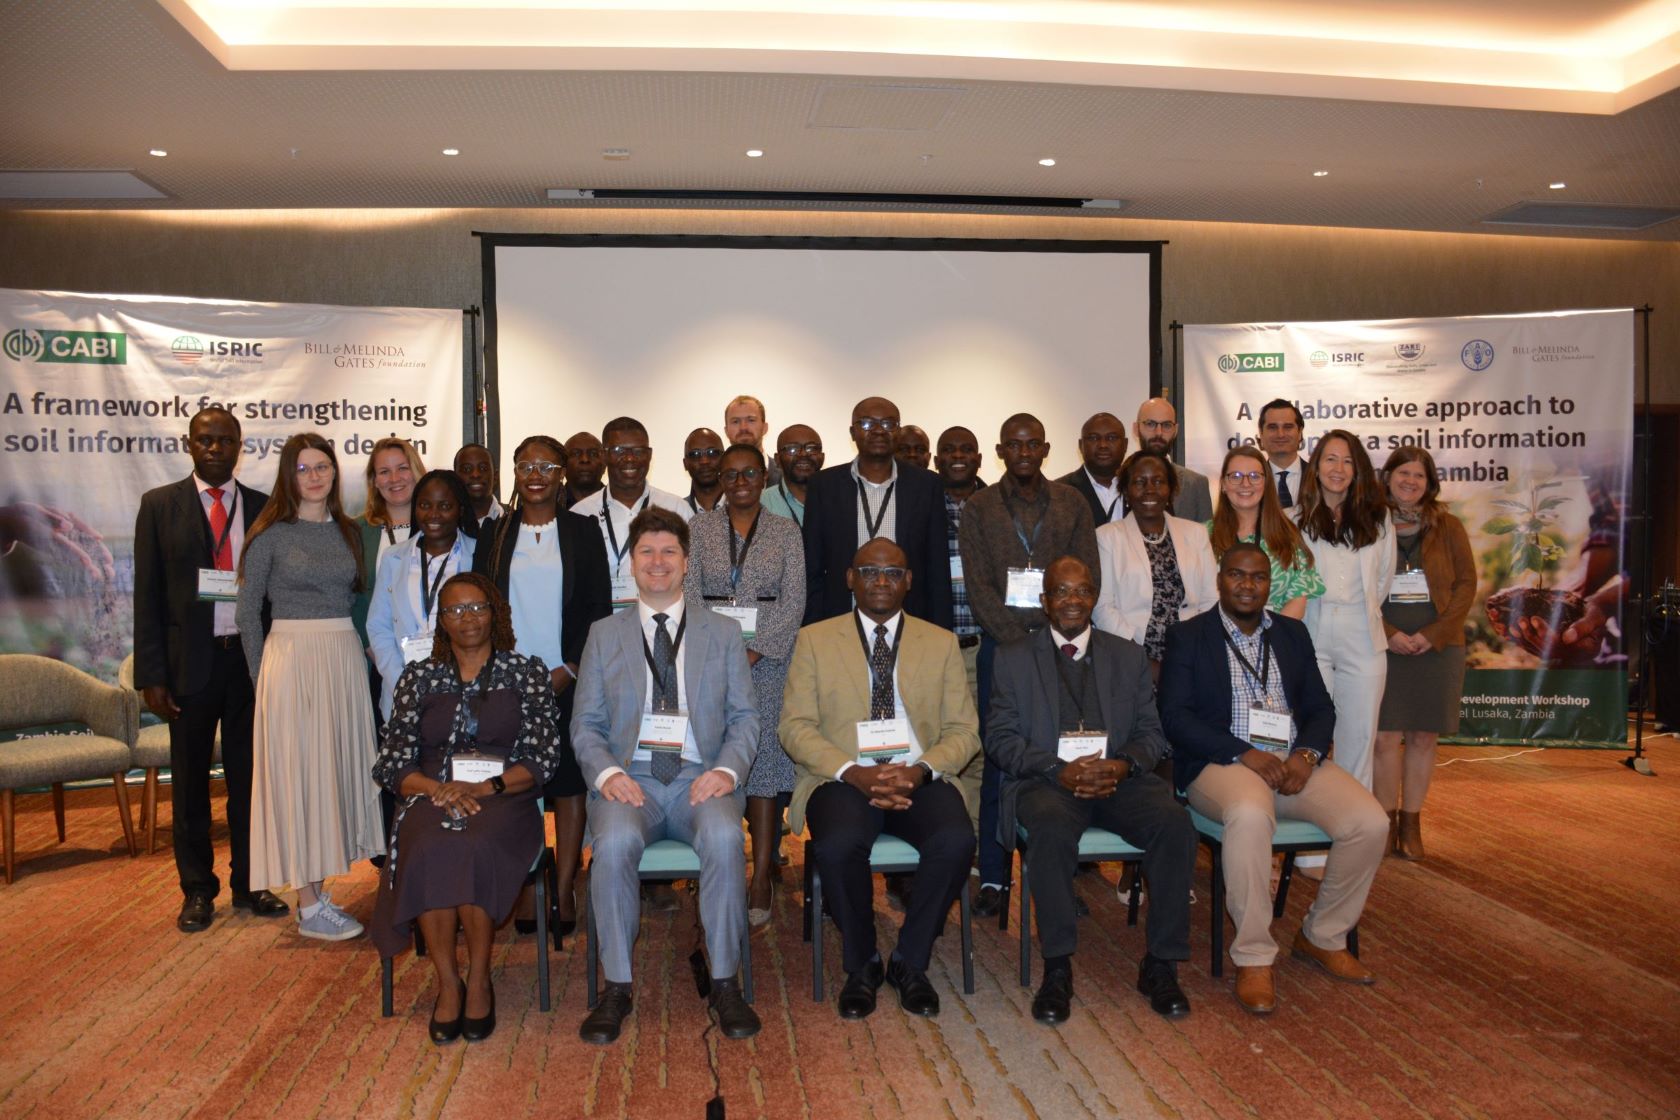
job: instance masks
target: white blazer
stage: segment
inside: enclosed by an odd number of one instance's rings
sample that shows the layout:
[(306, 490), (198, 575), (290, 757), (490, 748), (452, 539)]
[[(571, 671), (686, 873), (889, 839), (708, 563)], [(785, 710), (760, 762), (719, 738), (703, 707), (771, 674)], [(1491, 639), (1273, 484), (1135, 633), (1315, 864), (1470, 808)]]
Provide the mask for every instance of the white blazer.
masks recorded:
[[(1154, 590), (1150, 564), (1142, 534), (1133, 515), (1101, 526), (1096, 531), (1100, 571), (1100, 591), (1092, 622), (1101, 630), (1143, 644), (1150, 617)], [(1215, 581), (1216, 565), (1206, 528), (1201, 523), (1170, 515), (1165, 517), (1186, 594), (1179, 616), (1181, 620), (1202, 613), (1219, 601)]]
[[(1353, 550), (1359, 562), (1362, 588), (1365, 602), (1368, 628), (1373, 652), (1381, 654), (1387, 650), (1387, 639), (1382, 619), (1382, 607), (1390, 591), (1397, 564), (1397, 551), (1391, 517), (1385, 517), (1377, 540), (1365, 548)], [(1320, 642), (1323, 607), (1323, 599), (1316, 597), (1308, 599), (1304, 620), (1316, 645)], [(1308, 539), (1307, 543), (1318, 558), (1329, 548), (1346, 548)]]
[[(433, 628), (437, 618), (426, 619), (422, 617), (422, 606), (410, 580), (410, 568), (418, 555), (421, 538), (416, 536), (397, 543), (380, 559), (369, 605), (367, 625), (369, 647), (381, 678), (380, 710), (385, 720), (391, 718), (394, 702), (394, 688), (405, 666), (401, 645), (402, 639)], [(448, 576), (471, 571), (473, 558), (472, 540), (459, 532), (448, 562)]]

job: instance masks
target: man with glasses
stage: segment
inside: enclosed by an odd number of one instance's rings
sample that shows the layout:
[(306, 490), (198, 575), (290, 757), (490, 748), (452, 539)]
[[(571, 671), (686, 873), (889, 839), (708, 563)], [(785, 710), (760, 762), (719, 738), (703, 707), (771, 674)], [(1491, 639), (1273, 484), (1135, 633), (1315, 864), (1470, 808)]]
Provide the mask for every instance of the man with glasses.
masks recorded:
[[(1164, 398), (1156, 397), (1145, 401), (1139, 408), (1133, 431), (1141, 450), (1148, 450), (1172, 459), (1174, 446), (1179, 430), (1175, 407)], [(1206, 476), (1173, 460), (1179, 486), (1172, 513), (1176, 516), (1201, 523), (1211, 519), (1213, 512), (1210, 484)]]
[(895, 439), (895, 457), (900, 464), (917, 467), (924, 470), (929, 469), (932, 457), (930, 441), (926, 432), (917, 425), (902, 425)]
[(1072, 486), (1086, 501), (1091, 512), (1094, 526), (1098, 527), (1125, 516), (1117, 475), (1127, 453), (1127, 441), (1124, 425), (1112, 413), (1102, 412), (1092, 416), (1084, 423), (1077, 446), (1082, 460), (1082, 467), (1058, 479), (1060, 483)]
[(726, 406), (724, 416), (724, 437), (726, 444), (749, 443), (765, 453), (768, 464), (769, 474), (766, 484), (766, 494), (781, 479), (781, 469), (777, 461), (778, 457), (765, 452), (763, 441), (768, 431), (766, 410), (762, 402), (756, 397), (743, 394), (735, 397)]
[(803, 530), (805, 503), (808, 486), (822, 468), (825, 460), (821, 438), (813, 428), (797, 423), (780, 432), (775, 457), (771, 462), (772, 472), (762, 498), (765, 509), (790, 519)]
[[(790, 664), (779, 730), (783, 747), (796, 764), (796, 784), (788, 816), (795, 833), (809, 822), (815, 859), (824, 879), (824, 900), (841, 931), (846, 981), (837, 1000), (840, 1017), (859, 1020), (873, 1012), (882, 980), (896, 989), (902, 1009), (913, 1015), (937, 1016), (940, 998), (927, 976), (933, 943), (968, 874), (975, 840), (962, 793), (949, 779), (978, 752), (977, 724), (958, 647), (950, 632), (906, 616), (902, 606), (914, 580), (903, 549), (886, 539), (872, 539), (857, 551), (844, 576), (857, 601), (857, 610), (807, 626), (799, 633)], [(912, 844), (919, 854), (897, 943), (885, 964), (877, 950), (869, 851), (883, 832)]]
[(886, 398), (872, 397), (859, 402), (852, 411), (850, 433), (858, 452), (850, 463), (821, 470), (807, 488), (803, 528), (808, 582), (805, 623), (850, 614), (855, 600), (844, 578), (858, 547), (878, 537), (898, 543), (913, 575), (903, 608), (914, 616), (948, 629), (951, 624), (950, 572), (947, 559), (945, 510), (940, 480), (932, 472), (898, 463), (894, 458), (895, 440), (901, 426), (898, 407)]
[[(1098, 570), (1098, 551), (1090, 510), (1073, 487), (1044, 478), (1041, 468), (1051, 449), (1041, 422), (1030, 414), (1018, 413), (1001, 424), (996, 452), (1006, 467), (998, 482), (969, 499), (961, 523), (960, 544), (964, 581), (973, 615), (983, 632), (977, 659), (977, 686), (982, 736), (986, 735), (994, 655), (1000, 644), (1016, 641), (1045, 627), (1047, 619), (1041, 603), (1045, 571), (1052, 560), (1069, 555)], [(999, 833), (999, 771), (988, 759), (983, 772), (978, 824), (980, 892), (973, 907), (979, 916), (993, 916), (1008, 905), (1011, 877), (1008, 847)]]
[(1259, 441), (1273, 467), (1280, 504), (1284, 509), (1293, 508), (1301, 487), (1304, 464), (1299, 455), (1304, 436), (1304, 422), (1301, 411), (1290, 401), (1279, 397), (1262, 406), (1258, 419)]
[(720, 468), (724, 447), (721, 437), (711, 429), (702, 427), (692, 431), (685, 440), (683, 466), (691, 481), (690, 493), (683, 499), (691, 516), (715, 509), (723, 493)]
[(601, 440), (591, 433), (579, 431), (565, 442), (565, 487), (560, 498), (565, 509), (573, 509), (579, 502), (602, 489), (601, 477), (605, 468), (605, 454)]
[(635, 516), (651, 506), (675, 511), (686, 523), (691, 512), (682, 498), (653, 486), (647, 482), (652, 456), (647, 430), (639, 420), (626, 416), (613, 419), (604, 426), (601, 438), (607, 464), (607, 486), (579, 501), (571, 512), (597, 520), (612, 579), (612, 599), (615, 613), (634, 605), (636, 594), (629, 561), (629, 526)]

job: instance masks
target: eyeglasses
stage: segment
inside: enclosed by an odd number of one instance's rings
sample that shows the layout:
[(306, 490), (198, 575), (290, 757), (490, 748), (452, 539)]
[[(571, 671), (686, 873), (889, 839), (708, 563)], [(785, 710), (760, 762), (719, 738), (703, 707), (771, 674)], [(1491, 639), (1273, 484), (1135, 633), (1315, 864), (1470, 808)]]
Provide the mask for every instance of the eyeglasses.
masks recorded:
[(549, 477), (555, 472), (561, 469), (561, 464), (545, 461), (519, 461), (514, 466), (514, 473), (521, 478), (527, 478), (537, 474), (545, 479)]
[(651, 448), (644, 445), (613, 445), (605, 448), (606, 453), (610, 458), (618, 460), (631, 459), (646, 459), (651, 457)]
[(882, 418), (859, 418), (854, 420), (854, 425), (860, 430), (864, 432), (880, 431), (889, 433), (897, 431), (900, 427), (900, 422), (894, 419)]
[(883, 578), (888, 582), (894, 584), (902, 582), (909, 572), (906, 568), (897, 566), (874, 566), (870, 565), (853, 569), (857, 576), (865, 583), (871, 583)]
[(335, 474), (335, 467), (330, 461), (312, 466), (299, 463), (295, 471), (297, 477), (302, 478), (306, 477), (329, 478)]
[(1176, 430), (1177, 420), (1139, 420), (1139, 426), (1142, 430), (1159, 432)]
[(1263, 481), (1265, 477), (1264, 472), (1257, 470), (1246, 471), (1234, 470), (1225, 474), (1225, 479), (1233, 485), (1240, 485), (1245, 482), (1257, 484)]
[(823, 450), (821, 443), (814, 442), (803, 444), (787, 444), (779, 447), (779, 454), (795, 457), (820, 455)]
[(484, 601), (478, 601), (451, 605), (440, 608), (440, 614), (447, 617), (458, 619), (468, 617), (474, 617), (491, 611), (491, 605)]
[(721, 458), (723, 450), (719, 448), (699, 448), (685, 451), (686, 460), (695, 461), (717, 459)]
[(1058, 585), (1050, 590), (1049, 597), (1053, 600), (1077, 599), (1094, 601), (1097, 597), (1097, 590), (1086, 583), (1079, 585)]
[(732, 485), (743, 480), (749, 483), (757, 482), (763, 473), (758, 467), (737, 470), (731, 469), (721, 472), (720, 479), (726, 485)]

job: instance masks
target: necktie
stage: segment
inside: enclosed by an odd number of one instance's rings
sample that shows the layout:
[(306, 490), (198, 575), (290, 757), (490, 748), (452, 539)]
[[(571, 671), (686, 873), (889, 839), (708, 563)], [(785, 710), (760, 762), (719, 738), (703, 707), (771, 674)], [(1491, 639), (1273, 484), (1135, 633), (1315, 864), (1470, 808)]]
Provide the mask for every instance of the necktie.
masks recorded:
[[(658, 613), (653, 616), (656, 627), (653, 648), (654, 663), (658, 670), (654, 682), (653, 710), (657, 712), (676, 712), (678, 708), (678, 694), (673, 643), (666, 625), (669, 615)], [(659, 750), (652, 755), (652, 775), (663, 784), (669, 784), (676, 778), (681, 766), (680, 753)]]
[(213, 541), (221, 544), (214, 557), (215, 569), (223, 571), (230, 571), (234, 569), (231, 533), (227, 532), (228, 520), (228, 513), (222, 504), (223, 490), (212, 486), (207, 491), (212, 500), (209, 518)]
[(895, 716), (895, 695), (892, 674), (891, 652), (886, 640), (887, 627), (878, 623), (875, 627), (875, 640), (870, 660), (872, 675), (871, 706), (871, 719), (889, 719)]
[(1289, 508), (1293, 506), (1293, 497), (1287, 481), (1288, 476), (1291, 472), (1287, 470), (1278, 471), (1277, 489), (1280, 505), (1284, 508)]
[(1066, 643), (1061, 646), (1062, 652), (1071, 660), (1076, 659), (1078, 650), (1077, 646), (1072, 643)]

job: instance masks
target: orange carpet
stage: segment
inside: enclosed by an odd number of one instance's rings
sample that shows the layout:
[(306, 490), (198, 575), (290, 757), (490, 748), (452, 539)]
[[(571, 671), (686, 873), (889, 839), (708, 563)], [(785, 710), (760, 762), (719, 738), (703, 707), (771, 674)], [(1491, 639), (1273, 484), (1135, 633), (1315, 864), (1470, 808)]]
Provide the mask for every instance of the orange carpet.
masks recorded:
[[(1362, 926), (1364, 958), (1381, 977), (1374, 989), (1348, 988), (1285, 958), (1278, 963), (1279, 1012), (1265, 1020), (1249, 1017), (1209, 972), (1205, 856), (1193, 929), (1194, 957), (1180, 975), (1195, 1012), (1177, 1024), (1158, 1020), (1131, 989), (1142, 941), (1106, 882), (1080, 880), (1094, 914), (1081, 924), (1074, 1020), (1057, 1030), (1034, 1024), (1016, 975), (1014, 934), (976, 928), (977, 994), (963, 997), (955, 927), (941, 943), (932, 969), (945, 1009), (934, 1021), (904, 1017), (889, 990), (865, 1024), (841, 1024), (832, 1010), (839, 939), (830, 929), (830, 1002), (811, 1002), (808, 947), (801, 942), (797, 888), (777, 895), (775, 925), (753, 947), (763, 1033), (749, 1043), (700, 1039), (706, 1016), (689, 980), (690, 912), (648, 918), (637, 951), (637, 1011), (616, 1047), (588, 1048), (574, 1034), (583, 1012), (583, 955), (571, 944), (553, 959), (554, 1011), (536, 1010), (533, 939), (502, 932), (496, 946), (499, 1029), (488, 1043), (434, 1048), (424, 1030), (434, 994), (429, 964), (408, 956), (398, 961), (396, 1018), (379, 1018), (377, 957), (365, 940), (328, 946), (298, 939), (292, 923), (232, 914), (223, 898), (211, 931), (188, 937), (173, 928), (180, 898), (165, 836), (156, 855), (127, 858), (109, 789), (71, 794), (67, 843), (57, 844), (46, 795), (19, 799), (17, 882), (0, 890), (0, 1117), (701, 1117), (712, 1090), (707, 1050), (715, 1054), (729, 1117), (922, 1117), (1651, 1117), (1680, 1115), (1680, 1000), (1674, 940), (1680, 885), (1680, 746), (1661, 738), (1651, 748), (1658, 779), (1635, 776), (1607, 752), (1548, 751), (1492, 761), (1501, 751), (1446, 750), (1424, 821), (1429, 861), (1384, 864)], [(375, 874), (365, 866), (335, 886), (335, 896), (358, 916), (370, 912)], [(1292, 937), (1314, 888), (1301, 882), (1276, 933)], [(896, 915), (879, 905), (885, 945)]]

